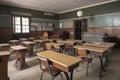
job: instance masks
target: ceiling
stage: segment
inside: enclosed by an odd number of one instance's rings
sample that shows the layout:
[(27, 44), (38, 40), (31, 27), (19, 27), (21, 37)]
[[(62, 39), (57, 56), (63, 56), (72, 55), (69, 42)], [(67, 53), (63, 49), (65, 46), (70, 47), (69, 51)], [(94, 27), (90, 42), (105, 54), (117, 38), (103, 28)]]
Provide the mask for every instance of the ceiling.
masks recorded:
[(111, 2), (116, 1), (118, 0), (0, 0), (0, 4), (4, 4), (13, 6), (25, 8), (37, 10), (52, 12), (57, 13), (62, 13), (78, 9), (80, 9), (88, 7), (102, 4)]

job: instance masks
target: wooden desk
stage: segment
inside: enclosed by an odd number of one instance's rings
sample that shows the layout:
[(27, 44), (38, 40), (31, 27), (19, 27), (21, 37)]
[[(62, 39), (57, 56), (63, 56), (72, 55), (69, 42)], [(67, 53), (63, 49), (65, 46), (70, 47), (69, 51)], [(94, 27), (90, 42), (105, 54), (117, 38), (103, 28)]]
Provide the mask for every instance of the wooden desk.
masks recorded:
[(16, 55), (17, 61), (21, 62), (20, 63), (20, 69), (22, 70), (26, 68), (28, 68), (28, 66), (25, 60), (25, 53), (26, 53), (28, 48), (20, 45), (16, 46), (11, 46), (11, 49), (15, 50), (16, 51), (17, 51)]
[(48, 39), (42, 39), (44, 40), (37, 39), (39, 40), (34, 40), (34, 42), (44, 43), (45, 42), (49, 42)]
[(78, 44), (83, 44), (85, 42), (82, 40), (78, 40), (72, 39), (68, 39), (65, 41), (72, 41), (77, 43)]
[[(60, 52), (56, 52), (48, 50), (46, 51), (45, 51), (37, 53), (38, 56), (44, 57), (52, 61), (53, 66), (63, 71), (64, 71), (65, 74), (67, 78), (67, 80), (74, 80), (72, 78), (73, 74), (73, 70), (77, 67), (79, 66), (79, 62), (83, 61), (79, 58), (74, 57), (59, 53)], [(70, 72), (70, 78), (68, 74), (68, 73)]]
[(110, 48), (112, 46), (100, 44), (89, 43), (85, 43), (82, 45), (88, 46), (101, 47), (105, 47)]
[(28, 40), (33, 41), (38, 38), (34, 37), (29, 37)]
[(24, 41), (20, 43), (22, 44), (22, 45), (26, 47), (28, 47), (28, 52), (30, 55), (31, 57), (34, 53), (33, 48), (34, 48), (35, 42), (29, 41)]
[(105, 42), (99, 43), (101, 42), (93, 42), (91, 43), (85, 43), (82, 45), (87, 45), (99, 47), (109, 47), (110, 48), (114, 46), (115, 44), (116, 43)]
[(102, 47), (90, 46), (80, 45), (76, 45), (78, 46), (74, 46), (74, 48), (79, 49), (84, 49), (94, 51), (98, 52), (103, 53), (108, 50), (108, 47)]
[(56, 42), (58, 40), (63, 40), (60, 38), (50, 38), (52, 39), (48, 39), (52, 42)]
[[(106, 55), (106, 62), (110, 62), (109, 58), (108, 60), (109, 56), (109, 53), (111, 53), (113, 46), (114, 48), (115, 43), (105, 42), (99, 43), (101, 42), (93, 43), (95, 42), (91, 43), (84, 43), (83, 45), (89, 46), (98, 47), (108, 48), (108, 51), (106, 53), (107, 57)], [(105, 64), (106, 64), (106, 63), (105, 62)]]
[(57, 40), (57, 43), (63, 43), (67, 45), (73, 45), (71, 46), (75, 45), (76, 41), (71, 41), (67, 40), (69, 41), (65, 40)]
[(41, 44), (43, 47), (45, 51), (45, 43), (49, 42), (51, 42), (47, 40), (49, 39), (38, 40), (40, 39), (36, 40), (33, 41), (37, 43), (37, 44)]
[(71, 53), (74, 52), (72, 55), (75, 55), (75, 51), (73, 47), (73, 46), (77, 44), (77, 42), (72, 40), (57, 40), (58, 43), (62, 43), (65, 44), (65, 48), (64, 49), (65, 53), (69, 51), (71, 51)]
[(99, 52), (94, 54), (94, 55), (98, 56), (100, 61), (100, 71), (99, 75), (100, 79), (102, 76), (102, 72), (105, 71), (103, 61), (103, 56), (105, 55), (106, 57), (106, 61), (107, 59), (107, 55), (104, 54), (108, 51), (107, 50), (110, 48), (106, 47), (100, 47), (90, 46), (80, 45), (76, 45), (78, 46), (74, 46), (74, 48), (79, 49), (83, 49), (93, 51)]
[(6, 43), (2, 43), (1, 45), (0, 43), (0, 51), (8, 51), (10, 47), (10, 44)]
[(20, 42), (25, 41), (29, 40), (26, 38), (19, 38)]
[(7, 51), (0, 51), (0, 80), (9, 80), (8, 73), (8, 60), (10, 53)]
[(51, 47), (52, 48), (59, 49), (59, 52), (63, 52), (64, 44), (62, 43), (45, 43), (46, 47)]
[(12, 46), (19, 45), (19, 42), (21, 41), (17, 40), (9, 40), (9, 42), (8, 43)]

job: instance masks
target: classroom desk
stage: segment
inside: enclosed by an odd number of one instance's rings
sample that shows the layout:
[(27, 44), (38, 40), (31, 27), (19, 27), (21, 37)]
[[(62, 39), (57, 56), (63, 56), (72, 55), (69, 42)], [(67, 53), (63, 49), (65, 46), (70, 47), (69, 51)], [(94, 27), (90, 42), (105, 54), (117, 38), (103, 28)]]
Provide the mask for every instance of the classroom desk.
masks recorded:
[(20, 42), (25, 41), (29, 40), (26, 38), (19, 38)]
[(115, 44), (116, 43), (110, 43), (104, 42), (102, 43), (84, 43), (83, 45), (89, 46), (102, 47), (112, 48)]
[(42, 39), (44, 40), (37, 39), (39, 40), (34, 40), (34, 42), (38, 43), (36, 44), (41, 44), (43, 47), (45, 51), (45, 43), (50, 42), (48, 39)]
[(28, 66), (25, 60), (25, 55), (27, 51), (28, 48), (20, 45), (16, 46), (11, 46), (11, 49), (17, 52), (16, 55), (17, 61), (21, 62), (20, 63), (20, 69), (22, 70), (26, 68), (28, 68)]
[(73, 46), (77, 44), (77, 42), (73, 40), (57, 40), (57, 43), (61, 43), (65, 44), (65, 48), (64, 49), (65, 53), (69, 51), (72, 53), (73, 52), (72, 56), (73, 55), (75, 55), (75, 51), (73, 47)]
[(9, 80), (8, 73), (8, 61), (10, 53), (7, 51), (0, 51), (0, 80)]
[(8, 43), (12, 46), (19, 45), (19, 42), (21, 41), (17, 40), (9, 40), (9, 42)]
[(60, 38), (51, 38), (51, 41), (56, 43), (57, 40), (63, 40)]
[[(61, 70), (65, 73), (67, 80), (74, 80), (72, 79), (73, 75), (73, 70), (79, 66), (79, 62), (83, 61), (82, 60), (82, 59), (74, 57), (68, 55), (62, 54), (61, 53), (48, 50), (46, 51), (45, 51), (37, 53), (38, 56), (44, 57), (52, 61), (53, 66)], [(70, 73), (70, 76), (67, 74)]]
[(37, 37), (28, 37), (28, 40), (33, 41), (37, 39)]
[[(100, 73), (99, 73), (99, 77), (101, 78), (102, 77), (102, 72), (106, 70), (104, 69), (104, 64), (103, 64), (103, 56), (105, 55), (105, 56), (108, 56), (106, 54), (107, 51), (109, 48), (106, 47), (86, 46), (85, 45), (77, 45), (77, 46), (74, 46), (75, 49), (85, 49), (85, 50), (95, 51), (95, 52), (99, 52), (94, 54), (94, 55), (98, 56), (100, 61)], [(107, 57), (106, 57), (107, 58)], [(107, 59), (106, 60), (107, 60)]]
[(63, 43), (67, 45), (71, 45), (72, 46), (76, 44), (76, 41), (64, 40), (57, 40), (57, 43)]
[(26, 46), (24, 47), (28, 47), (28, 52), (30, 55), (31, 57), (34, 53), (33, 48), (34, 48), (35, 42), (29, 41), (25, 41), (21, 42), (21, 45)]
[(68, 39), (65, 41), (72, 41), (77, 43), (75, 44), (83, 44), (85, 42), (82, 40), (78, 40), (72, 39)]
[(55, 49), (59, 49), (59, 52), (63, 52), (64, 44), (62, 43), (45, 43), (46, 47), (50, 47)]
[(87, 46), (100, 47), (104, 48), (108, 48), (108, 51), (106, 53), (107, 57), (106, 55), (106, 63), (105, 64), (108, 62), (110, 62), (109, 58), (108, 60), (109, 56), (109, 53), (111, 53), (113, 46), (114, 48), (115, 43), (105, 42), (101, 42), (103, 43), (97, 42), (98, 43), (91, 42), (93, 43), (84, 43), (83, 45)]
[(0, 43), (0, 51), (8, 51), (10, 47), (10, 44), (6, 43), (2, 43), (1, 45)]
[(45, 43), (45, 42), (49, 42), (49, 40), (47, 39), (42, 39), (44, 40), (39, 39), (38, 40), (34, 40), (34, 42)]

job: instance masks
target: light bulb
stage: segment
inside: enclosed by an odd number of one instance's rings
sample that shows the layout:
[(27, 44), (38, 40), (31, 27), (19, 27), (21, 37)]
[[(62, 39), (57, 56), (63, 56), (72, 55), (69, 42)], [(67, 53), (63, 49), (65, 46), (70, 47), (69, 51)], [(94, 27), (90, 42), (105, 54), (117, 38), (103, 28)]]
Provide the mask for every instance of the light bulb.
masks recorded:
[(78, 12), (77, 10), (77, 16), (80, 17), (84, 14), (83, 13), (80, 9)]

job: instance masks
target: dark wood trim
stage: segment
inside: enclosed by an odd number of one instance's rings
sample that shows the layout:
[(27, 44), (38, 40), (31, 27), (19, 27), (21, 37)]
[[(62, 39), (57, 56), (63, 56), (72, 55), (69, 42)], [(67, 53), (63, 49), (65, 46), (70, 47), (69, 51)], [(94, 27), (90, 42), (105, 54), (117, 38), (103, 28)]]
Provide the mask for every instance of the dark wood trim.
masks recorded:
[(4, 43), (9, 41), (12, 37), (12, 28), (10, 27), (6, 27), (8, 26), (4, 27), (0, 26), (0, 43)]

